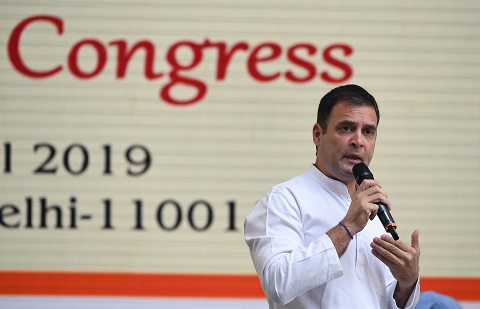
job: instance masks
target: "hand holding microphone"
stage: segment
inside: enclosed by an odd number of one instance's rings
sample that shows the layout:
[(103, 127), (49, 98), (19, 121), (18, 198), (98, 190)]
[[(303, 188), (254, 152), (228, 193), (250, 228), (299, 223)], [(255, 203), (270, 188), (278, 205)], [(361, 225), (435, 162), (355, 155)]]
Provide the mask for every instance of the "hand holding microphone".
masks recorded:
[[(397, 225), (391, 215), (387, 206), (380, 202), (375, 202), (378, 206), (378, 210), (377, 214), (386, 231), (390, 233), (395, 240), (399, 239), (396, 229)], [(374, 179), (373, 175), (368, 168), (364, 163), (359, 163), (354, 165), (352, 170), (357, 184), (360, 185), (364, 179)]]

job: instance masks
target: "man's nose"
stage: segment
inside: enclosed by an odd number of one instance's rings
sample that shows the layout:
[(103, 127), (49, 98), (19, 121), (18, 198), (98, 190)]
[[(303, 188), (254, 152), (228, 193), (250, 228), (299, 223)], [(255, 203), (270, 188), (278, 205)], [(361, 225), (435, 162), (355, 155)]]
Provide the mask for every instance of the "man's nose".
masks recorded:
[(362, 132), (357, 130), (352, 134), (350, 143), (351, 145), (356, 147), (361, 148), (364, 146), (364, 138)]

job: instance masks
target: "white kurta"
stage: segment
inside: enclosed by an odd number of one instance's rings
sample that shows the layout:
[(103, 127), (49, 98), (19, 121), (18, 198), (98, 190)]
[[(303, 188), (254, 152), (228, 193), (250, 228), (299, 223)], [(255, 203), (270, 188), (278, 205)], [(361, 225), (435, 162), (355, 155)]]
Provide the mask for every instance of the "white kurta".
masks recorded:
[[(250, 250), (254, 265), (271, 308), (330, 308), (363, 308), (367, 309), (382, 308), (397, 308), (393, 296), (396, 282), (388, 268), (371, 253), (370, 244), (374, 238), (386, 232), (377, 217), (368, 223), (364, 230), (355, 235), (344, 254), (339, 258), (331, 240), (326, 233), (344, 218), (351, 202), (350, 196), (345, 185), (340, 182), (327, 177), (312, 165), (307, 172), (272, 188), (258, 203), (245, 220), (245, 239)], [(406, 308), (414, 308), (419, 296), (419, 282), (409, 299)]]

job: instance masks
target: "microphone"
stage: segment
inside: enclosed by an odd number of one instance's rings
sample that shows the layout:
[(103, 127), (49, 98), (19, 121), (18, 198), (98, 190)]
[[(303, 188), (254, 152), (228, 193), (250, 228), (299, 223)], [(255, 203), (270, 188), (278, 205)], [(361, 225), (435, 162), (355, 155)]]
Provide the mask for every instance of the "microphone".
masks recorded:
[[(400, 239), (396, 231), (397, 224), (395, 222), (389, 211), (387, 206), (377, 201), (378, 209), (377, 216), (378, 216), (386, 231), (390, 233), (395, 240)], [(364, 179), (374, 179), (373, 175), (368, 168), (364, 163), (358, 163), (353, 166), (352, 171), (355, 178), (357, 184), (360, 185)]]

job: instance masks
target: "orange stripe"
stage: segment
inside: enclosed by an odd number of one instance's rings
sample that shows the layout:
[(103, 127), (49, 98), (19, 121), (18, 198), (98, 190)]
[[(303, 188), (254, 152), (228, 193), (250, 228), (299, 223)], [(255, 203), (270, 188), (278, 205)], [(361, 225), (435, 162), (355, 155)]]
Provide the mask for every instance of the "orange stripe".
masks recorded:
[(463, 301), (480, 301), (480, 278), (472, 278), (460, 277), (462, 278), (454, 277), (456, 278), (448, 277), (421, 277), (421, 290), (424, 291), (432, 290), (442, 294), (448, 295), (458, 300)]
[[(258, 279), (255, 275), (174, 274), (107, 273), (19, 271), (0, 271), (0, 295), (70, 296), (106, 296), (129, 297), (187, 297), (210, 298), (265, 298)], [(480, 301), (480, 278), (422, 277), (421, 282), (422, 291), (432, 290), (452, 297), (460, 301)]]
[(264, 297), (257, 277), (249, 275), (231, 275), (155, 274), (119, 273), (90, 273), (68, 272), (46, 272), (0, 271), (0, 295), (39, 295), (62, 296), (110, 296), (155, 297), (194, 297), (217, 298), (259, 298)]

